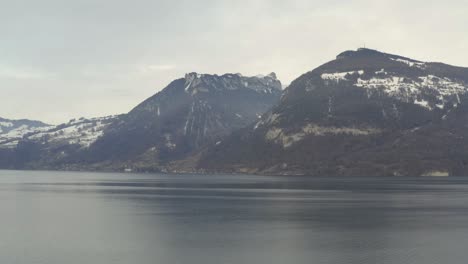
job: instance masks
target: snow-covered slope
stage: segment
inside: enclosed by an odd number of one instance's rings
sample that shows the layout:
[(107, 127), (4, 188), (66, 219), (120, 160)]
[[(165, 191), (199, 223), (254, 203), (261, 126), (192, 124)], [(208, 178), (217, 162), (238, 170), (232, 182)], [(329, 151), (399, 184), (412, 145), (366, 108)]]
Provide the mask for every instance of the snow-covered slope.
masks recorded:
[(83, 148), (89, 147), (94, 142), (102, 135), (104, 130), (110, 123), (116, 119), (116, 116), (110, 116), (106, 117), (87, 119), (83, 118), (70, 120), (69, 122), (56, 126), (30, 127), (22, 125), (8, 131), (8, 133), (0, 134), (0, 148), (13, 148), (17, 147), (18, 143), (22, 141), (34, 142), (49, 146), (70, 145), (78, 145)]
[(39, 121), (25, 120), (27, 119), (19, 120), (12, 120), (0, 118), (0, 148), (11, 148), (15, 147), (20, 139), (27, 135), (32, 133), (36, 133), (47, 130), (52, 128), (53, 126), (48, 125)]
[[(418, 76), (407, 76), (387, 71), (383, 67), (381, 70), (369, 73), (363, 70), (348, 72), (343, 72), (325, 73), (321, 75), (325, 85), (350, 84), (365, 89), (369, 97), (373, 94), (381, 92), (404, 102), (417, 104), (430, 110), (435, 108), (444, 109), (448, 103), (454, 105), (460, 104), (460, 95), (465, 95), (468, 91), (468, 85), (463, 81), (459, 79), (445, 77), (441, 77), (421, 72)], [(426, 64), (419, 64), (426, 67)]]

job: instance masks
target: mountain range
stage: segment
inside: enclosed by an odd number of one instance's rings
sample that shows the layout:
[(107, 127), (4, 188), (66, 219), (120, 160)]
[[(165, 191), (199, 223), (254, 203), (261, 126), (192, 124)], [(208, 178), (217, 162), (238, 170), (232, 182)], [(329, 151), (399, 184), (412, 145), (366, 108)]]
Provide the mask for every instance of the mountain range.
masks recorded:
[(333, 60), (297, 78), (284, 91), (275, 74), (265, 76), (247, 77), (237, 74), (214, 75), (191, 73), (174, 81), (158, 93), (144, 101), (126, 114), (103, 118), (73, 120), (67, 124), (52, 126), (32, 121), (19, 132), (11, 132), (25, 124), (12, 125), (0, 118), (0, 167), (19, 169), (121, 170), (187, 172), (323, 175), (348, 176), (433, 176), (466, 175), (468, 171), (468, 141), (465, 135), (468, 122), (468, 69), (440, 63), (425, 62), (368, 49), (342, 52)]
[(7, 152), (9, 156), (15, 156), (15, 163), (9, 163), (9, 167), (28, 169), (104, 170), (120, 170), (157, 171), (166, 170), (174, 162), (189, 159), (203, 149), (218, 142), (234, 131), (246, 126), (255, 121), (274, 104), (278, 101), (282, 91), (282, 85), (274, 73), (264, 76), (247, 77), (240, 74), (211, 75), (207, 74), (189, 73), (185, 77), (173, 81), (160, 92), (149, 98), (124, 115), (101, 118), (72, 120), (68, 123), (31, 133), (21, 135), (21, 139), (17, 138), (8, 145), (0, 143), (0, 152)]

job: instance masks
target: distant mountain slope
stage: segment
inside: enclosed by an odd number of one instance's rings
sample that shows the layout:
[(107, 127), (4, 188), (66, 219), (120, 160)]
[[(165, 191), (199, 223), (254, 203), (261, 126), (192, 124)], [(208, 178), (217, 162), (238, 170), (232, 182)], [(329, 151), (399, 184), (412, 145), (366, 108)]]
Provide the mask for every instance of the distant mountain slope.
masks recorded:
[(39, 121), (29, 120), (25, 119), (19, 120), (12, 120), (8, 119), (0, 118), (0, 148), (5, 147), (15, 147), (18, 141), (19, 140), (29, 133), (37, 132), (46, 130), (52, 127), (52, 126)]
[(368, 49), (340, 53), (336, 59), (298, 78), (285, 90), (280, 103), (276, 106), (257, 123), (237, 133), (206, 152), (200, 161), (199, 168), (203, 170), (290, 174), (333, 175), (423, 175), (428, 174), (455, 175), (468, 173), (468, 141), (466, 137), (468, 113), (468, 68), (456, 67), (440, 63), (428, 63)]
[(258, 120), (259, 116), (265, 112), (278, 101), (282, 91), (280, 82), (274, 73), (266, 76), (246, 77), (239, 74), (211, 75), (205, 74), (189, 73), (183, 78), (175, 80), (160, 92), (140, 104), (118, 121), (109, 126), (102, 137), (93, 144), (83, 157), (86, 163), (108, 162), (136, 167), (157, 167), (161, 164), (182, 158), (220, 140), (231, 132), (246, 126)]
[(55, 126), (47, 125), (43, 125), (39, 122), (29, 124), (38, 124), (25, 129), (27, 123), (23, 123), (2, 136), (0, 136), (0, 158), (3, 152), (3, 162), (10, 160), (4, 167), (13, 168), (53, 168), (57, 163), (61, 166), (65, 164), (78, 153), (89, 147), (93, 143), (102, 135), (104, 130), (109, 124), (118, 119), (118, 116), (87, 119), (83, 118), (77, 119), (73, 119), (66, 123)]

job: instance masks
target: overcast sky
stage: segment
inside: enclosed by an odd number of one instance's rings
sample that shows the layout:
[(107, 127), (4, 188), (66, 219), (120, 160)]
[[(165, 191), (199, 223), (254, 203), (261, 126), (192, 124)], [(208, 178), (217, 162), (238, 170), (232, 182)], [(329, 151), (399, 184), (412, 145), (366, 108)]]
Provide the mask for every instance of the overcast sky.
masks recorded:
[(427, 61), (441, 61), (456, 65), (468, 66), (468, 2), (463, 0), (437, 1), (319, 0), (128, 0), (0, 0), (0, 117), (37, 119), (52, 123), (62, 123), (74, 117), (100, 116), (127, 112), (140, 102), (165, 87), (171, 80), (182, 77), (187, 72), (214, 73), (239, 72), (245, 75), (265, 74), (274, 71), (284, 83), (289, 83), (300, 75), (334, 58), (339, 52), (363, 46)]

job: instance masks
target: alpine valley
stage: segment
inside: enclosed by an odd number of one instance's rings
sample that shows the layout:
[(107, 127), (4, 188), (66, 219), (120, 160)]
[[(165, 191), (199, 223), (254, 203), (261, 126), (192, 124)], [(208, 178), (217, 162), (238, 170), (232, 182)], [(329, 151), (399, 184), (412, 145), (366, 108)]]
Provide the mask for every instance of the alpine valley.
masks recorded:
[(0, 119), (0, 168), (17, 169), (102, 170), (121, 171), (125, 170), (179, 172), (281, 174), (351, 176), (437, 176), (468, 175), (468, 73), (468, 69), (439, 63), (430, 63), (368, 49), (342, 52), (333, 60), (299, 77), (284, 90), (275, 73), (265, 76), (247, 77), (237, 74), (214, 75), (190, 73), (183, 78), (175, 80), (160, 92), (145, 101), (126, 114), (101, 118), (72, 120), (66, 124), (51, 126), (35, 121), (16, 121)]

